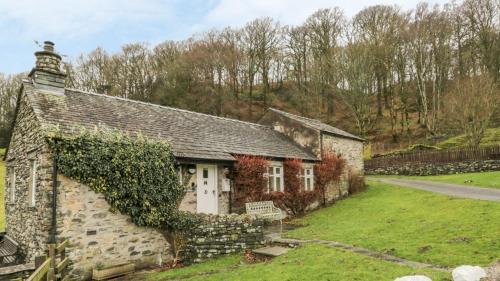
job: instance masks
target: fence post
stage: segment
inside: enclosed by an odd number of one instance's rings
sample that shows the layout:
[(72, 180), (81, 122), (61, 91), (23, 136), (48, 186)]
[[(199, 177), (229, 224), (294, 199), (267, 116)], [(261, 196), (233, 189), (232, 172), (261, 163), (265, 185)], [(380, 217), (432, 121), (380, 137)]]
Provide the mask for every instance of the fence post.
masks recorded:
[(51, 259), (50, 264), (50, 268), (47, 275), (47, 281), (55, 281), (55, 277), (56, 259), (55, 253), (56, 249), (56, 244), (50, 244), (48, 245), (49, 251), (49, 258)]

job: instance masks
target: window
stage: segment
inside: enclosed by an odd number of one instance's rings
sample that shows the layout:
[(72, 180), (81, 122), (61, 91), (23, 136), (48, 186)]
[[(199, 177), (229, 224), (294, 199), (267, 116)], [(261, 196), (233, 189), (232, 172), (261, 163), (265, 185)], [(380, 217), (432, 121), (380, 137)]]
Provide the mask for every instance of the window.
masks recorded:
[(268, 192), (272, 192), (275, 191), (279, 192), (283, 191), (282, 184), (283, 172), (282, 167), (272, 166), (268, 168)]
[(304, 179), (304, 187), (305, 191), (310, 191), (314, 190), (314, 173), (312, 168), (305, 168), (304, 171), (303, 175)]
[(10, 202), (13, 203), (15, 202), (16, 190), (16, 175), (15, 170), (13, 167), (12, 170), (10, 174), (9, 184), (10, 188)]
[(30, 206), (34, 207), (35, 206), (36, 198), (36, 192), (37, 172), (37, 164), (36, 160), (32, 160), (31, 163), (31, 170), (30, 183), (28, 193), (28, 201), (29, 199)]

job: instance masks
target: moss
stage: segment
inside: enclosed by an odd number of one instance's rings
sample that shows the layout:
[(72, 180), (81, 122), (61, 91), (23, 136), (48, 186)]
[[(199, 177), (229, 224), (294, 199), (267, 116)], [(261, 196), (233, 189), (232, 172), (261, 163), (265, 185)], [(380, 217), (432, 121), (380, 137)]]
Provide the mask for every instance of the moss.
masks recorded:
[[(480, 146), (483, 147), (496, 145), (500, 145), (500, 128), (491, 128), (486, 130), (483, 138), (480, 143)], [(460, 135), (458, 136), (452, 137), (444, 141), (437, 144), (436, 146), (440, 148), (445, 149), (465, 147), (468, 145), (466, 139), (466, 135)]]

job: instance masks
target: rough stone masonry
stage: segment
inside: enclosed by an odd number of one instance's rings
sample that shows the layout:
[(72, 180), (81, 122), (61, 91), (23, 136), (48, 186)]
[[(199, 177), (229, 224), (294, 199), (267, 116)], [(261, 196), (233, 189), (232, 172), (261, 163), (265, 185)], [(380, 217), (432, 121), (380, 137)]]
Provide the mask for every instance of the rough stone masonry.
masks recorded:
[(246, 249), (254, 249), (264, 244), (263, 225), (263, 221), (256, 218), (250, 215), (228, 215), (208, 216), (204, 217), (205, 222), (201, 224), (190, 233), (184, 254), (184, 263), (193, 263), (201, 262), (214, 257), (225, 254), (240, 252)]

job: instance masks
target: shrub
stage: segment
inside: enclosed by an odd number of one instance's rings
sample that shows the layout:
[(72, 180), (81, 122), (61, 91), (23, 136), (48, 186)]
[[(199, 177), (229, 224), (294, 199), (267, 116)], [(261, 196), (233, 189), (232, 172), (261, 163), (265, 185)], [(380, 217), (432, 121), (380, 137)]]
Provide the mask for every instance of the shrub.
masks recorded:
[(315, 186), (318, 193), (322, 195), (323, 205), (326, 205), (326, 189), (328, 185), (335, 181), (339, 180), (344, 170), (345, 165), (345, 161), (340, 155), (336, 155), (330, 152), (325, 152), (322, 156), (322, 161), (314, 166)]
[(300, 192), (303, 188), (303, 182), (300, 176), (301, 176), (303, 167), (301, 159), (286, 159), (283, 164), (284, 171), (284, 188), (285, 192), (290, 193), (296, 193)]
[(366, 186), (364, 176), (363, 176), (356, 172), (352, 170), (349, 171), (348, 182), (348, 188), (349, 194), (353, 194), (365, 191), (366, 190)]
[(254, 156), (242, 155), (240, 156), (236, 156), (235, 173), (235, 180), (234, 178), (235, 189), (234, 200), (238, 203), (243, 203), (261, 200), (262, 195), (267, 191), (267, 178), (265, 175), (268, 169), (268, 162), (265, 158)]
[(288, 159), (284, 161), (284, 192), (275, 192), (262, 196), (268, 200), (272, 200), (278, 207), (287, 211), (291, 215), (302, 215), (310, 205), (317, 200), (318, 196), (317, 191), (305, 191), (303, 187), (303, 181), (301, 177), (302, 171), (302, 161), (298, 159)]

